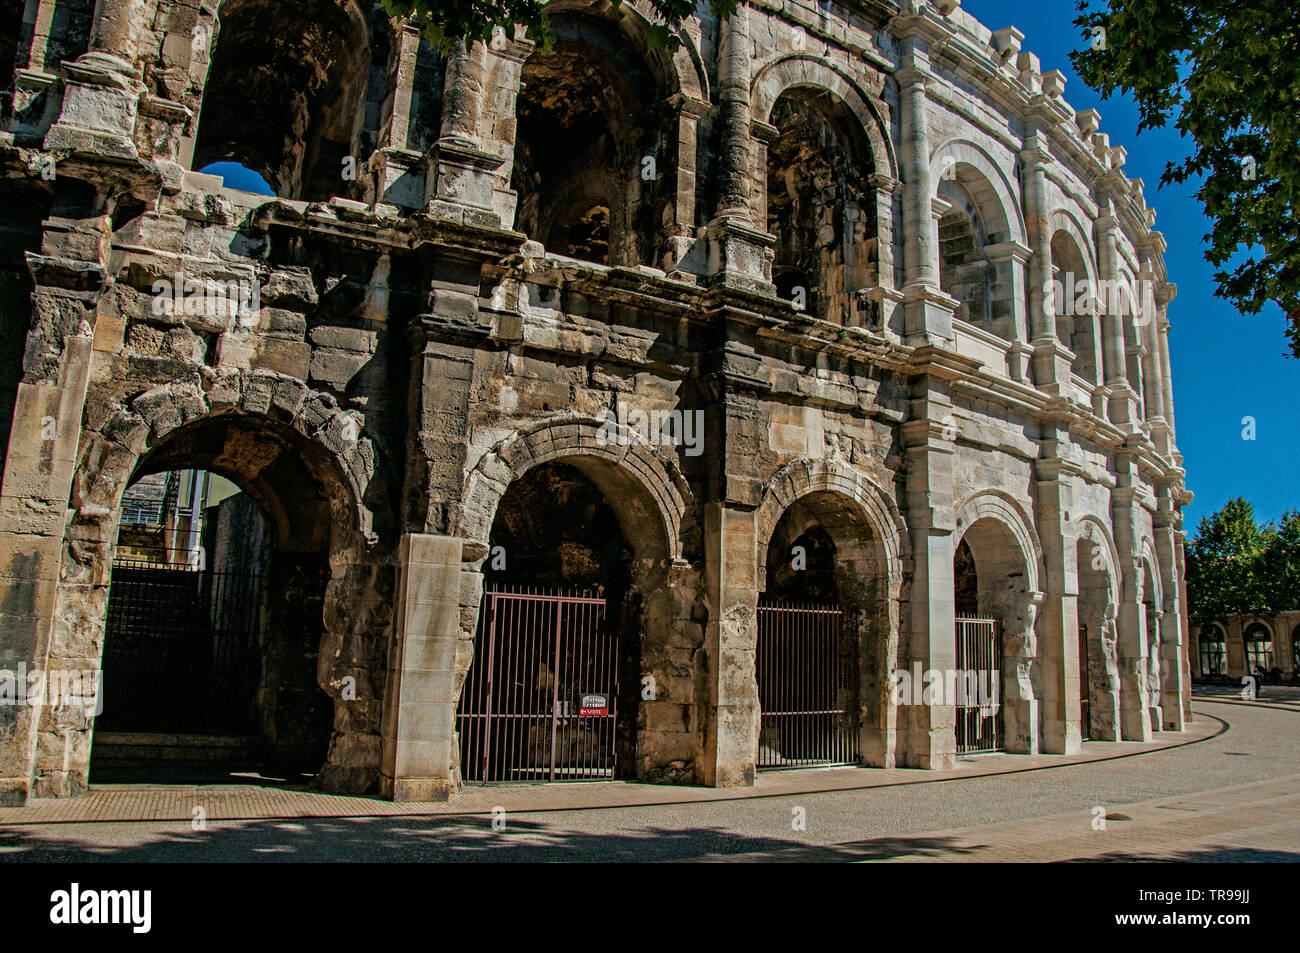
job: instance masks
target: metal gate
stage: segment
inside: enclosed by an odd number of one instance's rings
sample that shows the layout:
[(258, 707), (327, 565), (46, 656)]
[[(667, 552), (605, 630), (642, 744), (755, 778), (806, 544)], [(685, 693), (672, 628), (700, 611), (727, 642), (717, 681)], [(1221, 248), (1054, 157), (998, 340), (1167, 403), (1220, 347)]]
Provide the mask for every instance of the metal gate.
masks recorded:
[(457, 718), (463, 779), (476, 782), (588, 780), (614, 777), (618, 679), (618, 641), (606, 625), (607, 606), (601, 593), (496, 587), (484, 592), (473, 659), (462, 694)]
[(958, 618), (956, 622), (956, 684), (959, 688), (955, 716), (956, 747), (958, 755), (1000, 751), (1003, 747), (1003, 715), (1000, 701), (1002, 657), (1001, 637), (997, 621), (990, 619)]
[(253, 703), (260, 674), (259, 622), (261, 607), (262, 579), (258, 573), (204, 570), (193, 564), (158, 562), (125, 558), (114, 562), (107, 610), (103, 662), (105, 708), (96, 725), (102, 730), (183, 733), (242, 733), (255, 729)]
[(832, 604), (767, 603), (758, 606), (757, 678), (761, 713), (757, 768), (766, 769), (823, 765), (854, 765), (859, 761), (858, 658), (856, 637), (844, 630), (841, 608)]
[(1091, 710), (1090, 659), (1088, 640), (1088, 630), (1086, 625), (1079, 625), (1078, 630), (1078, 641), (1079, 649), (1078, 653), (1080, 706), (1080, 723), (1082, 740), (1090, 740), (1091, 728)]

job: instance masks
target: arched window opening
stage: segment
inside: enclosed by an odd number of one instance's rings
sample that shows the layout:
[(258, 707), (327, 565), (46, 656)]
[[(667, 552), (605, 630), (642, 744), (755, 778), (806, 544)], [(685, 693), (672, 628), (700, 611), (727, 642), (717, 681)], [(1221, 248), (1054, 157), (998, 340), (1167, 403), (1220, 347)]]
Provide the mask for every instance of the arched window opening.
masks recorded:
[(222, 178), (224, 187), (253, 194), (274, 195), (274, 190), (259, 173), (237, 162), (215, 162), (198, 170), (204, 174), (216, 175)]
[(953, 179), (940, 182), (939, 194), (951, 202), (951, 207), (940, 219), (938, 224), (940, 275), (941, 289), (960, 303), (955, 318), (987, 329), (991, 322), (993, 267), (983, 251), (989, 240), (978, 206), (967, 190)]
[(510, 187), (517, 195), (515, 228), (544, 245), (549, 252), (604, 265), (653, 265), (657, 256), (658, 207), (661, 203), (659, 183), (667, 179), (657, 163), (656, 83), (645, 61), (615, 24), (601, 17), (561, 13), (551, 19), (557, 39), (552, 50), (536, 52), (525, 62), (517, 105), (516, 146)]
[(259, 175), (277, 196), (314, 201), (355, 194), (367, 157), (360, 155), (370, 57), (369, 29), (351, 0), (309, 0), (290, 9), (262, 0), (224, 3), (201, 109), (193, 165), (201, 169), (218, 162), (236, 162)]
[(1058, 231), (1051, 240), (1051, 250), (1057, 338), (1073, 352), (1072, 371), (1093, 385), (1099, 383), (1096, 340), (1097, 342), (1096, 314), (1093, 305), (1095, 298), (1084, 259), (1077, 245), (1067, 232)]
[(1271, 673), (1274, 667), (1274, 654), (1272, 636), (1267, 626), (1257, 621), (1248, 625), (1244, 631), (1244, 637), (1248, 674), (1261, 670), (1266, 673)]
[(1198, 636), (1201, 673), (1202, 677), (1219, 677), (1227, 674), (1226, 659), (1226, 637), (1222, 627), (1217, 624), (1211, 624), (1201, 628)]
[(853, 324), (852, 293), (875, 285), (879, 264), (874, 196), (866, 186), (873, 171), (870, 151), (848, 107), (839, 99), (808, 87), (795, 87), (783, 93), (773, 106), (768, 122), (777, 130), (767, 147), (767, 229), (776, 239), (771, 275), (780, 297), (791, 302), (795, 309), (834, 323)]

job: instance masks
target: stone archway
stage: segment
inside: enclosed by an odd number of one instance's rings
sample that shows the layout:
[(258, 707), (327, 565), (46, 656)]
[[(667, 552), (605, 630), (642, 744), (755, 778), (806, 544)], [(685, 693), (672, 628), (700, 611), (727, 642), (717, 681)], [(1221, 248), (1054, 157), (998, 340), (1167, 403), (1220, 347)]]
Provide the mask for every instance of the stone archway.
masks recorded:
[[(682, 558), (680, 527), (692, 497), (670, 451), (649, 446), (625, 427), (582, 417), (544, 423), (507, 438), (485, 454), (469, 475), (455, 531), (462, 543), (460, 644), (452, 684), (453, 699), (459, 702), (473, 654), (483, 596), (485, 563), (491, 556), (493, 527), (507, 493), (544, 467), (568, 468), (592, 485), (614, 516), (628, 549), (625, 589), (617, 606), (610, 604), (621, 630), (636, 648), (641, 693), (636, 700), (634, 742), (625, 753), (633, 765), (622, 769), (641, 780), (697, 783), (701, 780), (699, 715), (693, 661), (703, 642), (703, 630), (694, 601), (700, 580)], [(458, 738), (449, 751), (448, 778), (460, 783)]]
[(1002, 629), (1002, 669), (1003, 747), (1009, 752), (1034, 754), (1040, 751), (1039, 705), (1042, 694), (1036, 621), (1044, 595), (1039, 586), (1042, 549), (1028, 519), (1016, 504), (1002, 494), (990, 491), (969, 498), (957, 508), (956, 533), (959, 548), (965, 542), (973, 561), (978, 615), (996, 620)]
[[(315, 672), (294, 672), (299, 684), (313, 682), (334, 700), (333, 733), (316, 783), (330, 790), (358, 793), (374, 789), (379, 773), (379, 707), (383, 689), (392, 572), (373, 559), (371, 521), (363, 503), (374, 475), (373, 450), (354, 416), (340, 413), (332, 398), (311, 392), (301, 381), (269, 373), (234, 372), (204, 381), (167, 384), (106, 409), (96, 427), (85, 426), (71, 495), (47, 669), (99, 668), (122, 497), (133, 477), (187, 465), (222, 473), (241, 483), (267, 514), (285, 559), (279, 584), (281, 604), (267, 610), (314, 644)], [(84, 792), (90, 764), (93, 718), (88, 711), (43, 707), (33, 776), (38, 788), (65, 796)], [(312, 588), (308, 603), (327, 608), (314, 619), (291, 606), (290, 592)], [(293, 733), (292, 714), (271, 718), (277, 729)], [(295, 652), (282, 644), (269, 650)]]
[(1078, 622), (1084, 634), (1080, 660), (1081, 686), (1088, 689), (1089, 725), (1081, 725), (1086, 739), (1115, 741), (1120, 739), (1120, 683), (1118, 659), (1118, 635), (1116, 625), (1118, 602), (1118, 559), (1114, 546), (1102, 523), (1090, 517), (1080, 521), (1076, 550), (1078, 573)]
[(857, 649), (858, 761), (864, 766), (891, 767), (896, 765), (897, 708), (893, 701), (891, 677), (898, 667), (903, 580), (902, 567), (906, 538), (901, 517), (887, 496), (862, 473), (832, 461), (800, 462), (786, 466), (771, 480), (756, 514), (758, 591), (775, 591), (774, 570), (791, 559), (790, 548), (802, 540), (815, 540), (819, 535), (828, 542), (829, 573), (845, 625), (855, 640)]

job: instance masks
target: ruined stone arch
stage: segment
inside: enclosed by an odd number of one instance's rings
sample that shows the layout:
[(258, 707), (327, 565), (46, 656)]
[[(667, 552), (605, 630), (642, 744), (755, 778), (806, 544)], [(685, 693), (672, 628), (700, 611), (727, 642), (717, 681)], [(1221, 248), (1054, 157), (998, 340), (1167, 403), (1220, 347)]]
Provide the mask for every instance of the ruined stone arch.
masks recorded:
[(834, 64), (805, 54), (793, 54), (768, 62), (757, 71), (751, 83), (751, 107), (754, 120), (767, 123), (778, 99), (791, 88), (806, 86), (828, 93), (845, 104), (856, 118), (861, 132), (868, 143), (875, 174), (897, 178), (898, 165), (886, 124), (871, 96), (863, 90), (859, 83)]
[[(97, 429), (86, 428), (83, 440), (83, 464), (74, 483), (71, 508), (80, 515), (99, 517), (115, 512), (140, 460), (180, 429), (228, 417), (246, 422), (251, 427), (266, 427), (298, 435), (333, 472), (332, 478), (344, 492), (330, 510), (335, 525), (367, 544), (376, 541), (371, 516), (364, 504), (374, 472), (374, 451), (359, 415), (341, 410), (333, 397), (314, 391), (296, 378), (269, 372), (227, 373), (207, 383), (175, 382), (154, 388), (115, 408), (114, 413)], [(278, 529), (289, 531), (288, 523), (281, 522)]]
[(1144, 536), (1141, 541), (1139, 552), (1139, 563), (1150, 575), (1152, 592), (1147, 592), (1145, 582), (1143, 586), (1143, 601), (1148, 602), (1163, 612), (1165, 607), (1159, 560), (1154, 540), (1149, 536)]
[[(681, 45), (672, 51), (661, 48), (649, 53), (647, 60), (655, 68), (666, 96), (679, 95), (698, 101), (707, 101), (709, 90), (708, 76), (701, 57), (687, 32), (680, 35)], [(547, 13), (552, 16), (565, 12), (580, 12), (613, 19), (631, 42), (639, 44), (638, 49), (646, 50), (649, 30), (658, 18), (652, 6), (644, 0), (627, 0), (616, 9), (603, 5), (604, 9), (592, 10), (591, 0), (552, 0), (547, 6)]]
[(295, 17), (285, 20), (285, 9), (267, 0), (223, 0), (213, 18), (202, 12), (196, 29), (207, 31), (203, 49), (193, 49), (195, 64), (203, 69), (193, 140), (192, 168), (199, 169), (217, 161), (235, 161), (260, 174), (279, 197), (322, 201), (345, 192), (361, 175), (345, 181), (342, 163), (349, 155), (361, 170), (367, 157), (358, 155), (374, 38), (367, 14), (359, 0), (305, 0)]
[(770, 277), (779, 297), (790, 301), (794, 308), (835, 324), (875, 326), (877, 317), (863, 293), (892, 282), (892, 250), (881, 243), (882, 231), (888, 235), (892, 212), (893, 159), (871, 102), (851, 81), (826, 65), (801, 55), (778, 60), (763, 69), (753, 84), (757, 141), (755, 161), (763, 186), (754, 197), (756, 220), (776, 238), (770, 261)]
[[(392, 584), (391, 569), (374, 549), (375, 540), (365, 503), (373, 475), (373, 450), (355, 418), (297, 379), (268, 372), (234, 372), (204, 379), (170, 382), (133, 397), (87, 409), (70, 497), (49, 658), (100, 662), (122, 497), (133, 477), (173, 469), (205, 469), (230, 477), (257, 502), (275, 530), (278, 552), (294, 585), (268, 588), (284, 605), (267, 611), (269, 619), (293, 616), (287, 590), (305, 587), (310, 605), (318, 595), (323, 614), (316, 621), (297, 613), (299, 636), (311, 639), (317, 657), (314, 672), (293, 671), (291, 676), (333, 698), (332, 733), (318, 781), (326, 789), (357, 794), (373, 790), (378, 782), (378, 713), (382, 697)], [(84, 779), (89, 770), (92, 718), (64, 724), (56, 713), (40, 731), (67, 748), (70, 768), (56, 769), (38, 761), (35, 775), (61, 769)], [(351, 676), (356, 697), (344, 703), (340, 689)], [(284, 734), (296, 719), (276, 723)], [(296, 650), (280, 655), (276, 657), (302, 657)]]
[(513, 159), (509, 168), (510, 188), (516, 196), (514, 227), (558, 255), (610, 266), (657, 265), (665, 254), (666, 228), (678, 204), (677, 177), (668, 173), (678, 162), (681, 132), (671, 114), (704, 91), (688, 56), (684, 63), (663, 49), (649, 51), (646, 41), (647, 20), (630, 8), (564, 3), (546, 8), (556, 40), (550, 49), (534, 48), (522, 64), (515, 114)]
[(564, 462), (577, 468), (603, 492), (624, 525), (625, 533), (634, 546), (638, 560), (665, 559), (674, 563), (682, 557), (681, 525), (691, 498), (689, 488), (674, 463), (621, 427), (617, 441), (602, 440), (602, 422), (594, 418), (578, 417), (546, 421), (501, 440), (477, 462), (467, 478), (455, 534), (485, 554), (497, 507), (510, 484), (536, 466), (549, 462)]

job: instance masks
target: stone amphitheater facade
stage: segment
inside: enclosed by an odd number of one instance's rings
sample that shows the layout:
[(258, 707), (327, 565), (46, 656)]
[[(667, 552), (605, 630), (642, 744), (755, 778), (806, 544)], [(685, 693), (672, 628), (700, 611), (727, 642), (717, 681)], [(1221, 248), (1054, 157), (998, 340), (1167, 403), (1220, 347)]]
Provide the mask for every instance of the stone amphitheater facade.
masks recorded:
[[(456, 710), (471, 661), (495, 535), (507, 532), (540, 580), (601, 582), (577, 536), (600, 528), (621, 539), (618, 617), (643, 686), (620, 758), (625, 777), (720, 786), (753, 783), (761, 720), (755, 653), (758, 603), (801, 540), (817, 542), (859, 650), (858, 762), (865, 767), (954, 768), (954, 705), (898, 703), (892, 673), (955, 666), (957, 614), (973, 610), (1000, 623), (1005, 750), (1071, 755), (1084, 737), (1141, 742), (1190, 720), (1182, 509), (1190, 499), (1174, 438), (1165, 239), (1095, 111), (1075, 112), (1013, 27), (990, 32), (949, 0), (746, 0), (729, 21), (689, 20), (680, 49), (648, 49), (646, 5), (553, 0), (554, 49), (538, 51), (519, 33), (442, 54), (362, 0), (31, 0), (2, 5), (13, 80), (4, 101), (0, 377), (0, 669), (98, 669), (121, 499), (133, 477), (201, 466), (234, 479), (265, 511), (277, 543), (269, 600), (264, 721), (269, 741), (290, 751), (303, 706), (325, 703), (331, 720), (320, 785), (405, 799), (444, 797), (462, 783)], [(86, 791), (94, 715), (72, 706), (0, 707), (0, 804)], [(694, 447), (637, 431), (637, 411), (698, 414), (702, 438)], [(275, 197), (234, 190), (199, 168), (234, 160), (264, 176)], [(1120, 308), (1109, 288), (1139, 289)], [(517, 490), (506, 530), (499, 511)]]

